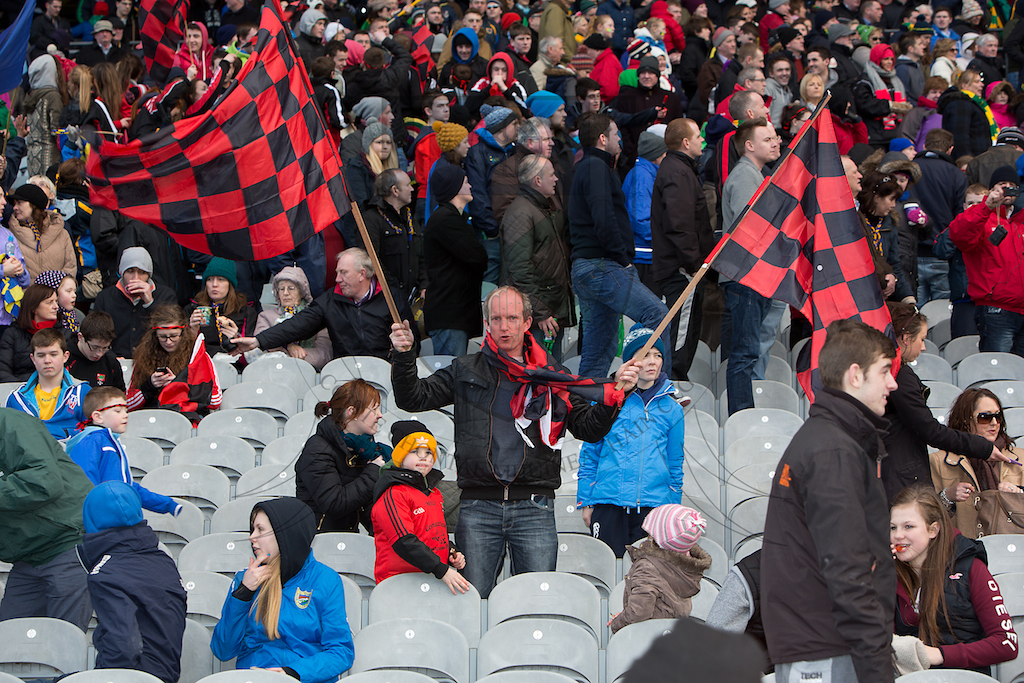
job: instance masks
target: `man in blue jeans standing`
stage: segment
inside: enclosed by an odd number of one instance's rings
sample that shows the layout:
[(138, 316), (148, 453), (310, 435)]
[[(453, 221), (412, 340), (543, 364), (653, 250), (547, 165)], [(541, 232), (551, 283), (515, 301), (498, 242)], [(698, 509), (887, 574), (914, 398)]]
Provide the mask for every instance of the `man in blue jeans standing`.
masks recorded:
[[(762, 353), (762, 340), (774, 338), (784, 309), (773, 308), (771, 301), (749, 288), (734, 281), (723, 281), (725, 304), (731, 315), (731, 345), (726, 376), (730, 415), (740, 410), (754, 407), (752, 382), (755, 366)], [(742, 155), (723, 187), (722, 204), (723, 226), (729, 233), (733, 230), (737, 220), (764, 179), (763, 167), (780, 157), (780, 139), (767, 119), (760, 118), (742, 123), (735, 134), (735, 142)]]
[(561, 439), (566, 430), (586, 442), (598, 442), (610, 431), (625, 395), (635, 386), (639, 376), (637, 363), (625, 362), (616, 373), (615, 379), (624, 383), (620, 392), (607, 383), (581, 381), (557, 370), (558, 366), (531, 333), (532, 313), (529, 298), (513, 287), (503, 286), (492, 291), (484, 301), (486, 335), (480, 352), (455, 359), (452, 364), (423, 379), (418, 376), (413, 336), (408, 321), (392, 325), (391, 340), (393, 348), (392, 381), (396, 406), (413, 413), (453, 405), (458, 479), (461, 494), (460, 515), (455, 531), (457, 547), (469, 558), (463, 573), (485, 599), (489, 594), (503, 565), (506, 548), (510, 551), (512, 574), (556, 570), (557, 540), (554, 513), (554, 492), (561, 482)]
[[(614, 121), (602, 112), (583, 114), (577, 121), (584, 158), (577, 164), (567, 202), (572, 266), (571, 270), (572, 288), (579, 300), (583, 324), (580, 375), (586, 377), (606, 377), (616, 352), (615, 341), (621, 316), (625, 315), (651, 329), (655, 329), (667, 314), (667, 307), (642, 283), (632, 262), (634, 257), (634, 238), (621, 183), (615, 172), (615, 159), (621, 149), (618, 129)], [(674, 347), (666, 329), (662, 335), (665, 352), (664, 366), (671, 367), (670, 351)]]

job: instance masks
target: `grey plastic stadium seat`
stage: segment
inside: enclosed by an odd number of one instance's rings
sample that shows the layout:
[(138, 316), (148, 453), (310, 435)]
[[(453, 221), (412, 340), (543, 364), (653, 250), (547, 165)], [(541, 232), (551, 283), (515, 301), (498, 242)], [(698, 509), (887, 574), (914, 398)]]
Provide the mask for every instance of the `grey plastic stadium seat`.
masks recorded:
[(222, 574), (208, 571), (181, 571), (181, 581), (186, 591), (187, 603), (187, 617), (207, 627), (213, 628), (219, 620), (223, 605), (230, 591), (232, 579)]
[(763, 540), (763, 536), (752, 536), (742, 541), (736, 546), (733, 554), (736, 563), (762, 548)]
[(1011, 353), (980, 352), (962, 359), (957, 368), (957, 385), (962, 388), (966, 388), (976, 383), (998, 380), (1014, 380), (1024, 377), (1024, 359)]
[(6, 406), (6, 403), (11, 393), (18, 389), (23, 384), (20, 382), (6, 382), (0, 384), (0, 405)]
[(804, 422), (798, 415), (791, 412), (778, 409), (769, 409), (753, 408), (739, 411), (730, 416), (724, 423), (724, 442), (727, 450), (731, 443), (742, 437), (758, 435), (780, 435), (792, 437)]
[(220, 507), (213, 514), (211, 521), (211, 533), (239, 532), (250, 533), (250, 518), (253, 507), (259, 502), (271, 499), (275, 496), (244, 496), (239, 497)]
[[(996, 579), (1000, 592), (1003, 596), (1005, 607), (1013, 620), (1014, 630), (1020, 633), (1024, 628), (1024, 572), (1002, 573)], [(993, 674), (999, 681), (1009, 683), (1015, 680), (1024, 673), (1024, 658), (1018, 656), (1016, 659), (996, 665), (993, 669)]]
[(749, 498), (731, 509), (729, 516), (730, 526), (732, 531), (731, 542), (734, 549), (738, 546), (740, 542), (752, 536), (763, 534), (768, 503), (768, 496)]
[(698, 437), (703, 439), (709, 443), (718, 443), (719, 439), (719, 424), (713, 415), (704, 412), (698, 409), (690, 409), (685, 412), (684, 426), (686, 436)]
[(243, 474), (256, 466), (256, 451), (251, 445), (239, 437), (223, 436), (197, 436), (179, 444), (172, 450), (170, 458), (172, 464), (199, 464), (212, 466), (221, 471), (234, 483)]
[(450, 366), (456, 356), (446, 355), (428, 355), (418, 357), (417, 362), (417, 369), (426, 371), (426, 375), (432, 374), (438, 370)]
[(182, 414), (170, 410), (158, 409), (143, 409), (129, 413), (128, 424), (125, 435), (150, 439), (166, 450), (192, 437), (192, 423)]
[[(785, 410), (799, 416), (799, 398), (797, 392), (787, 383), (769, 380), (752, 380), (752, 388), (755, 408), (771, 408)], [(728, 392), (724, 391), (721, 395), (720, 410), (722, 415), (728, 416)]]
[(211, 631), (192, 619), (186, 619), (183, 640), (181, 663), (181, 674), (178, 683), (195, 683), (199, 680), (212, 674), (214, 670), (214, 657), (210, 648), (211, 638)]
[(495, 586), (488, 598), (488, 630), (503, 622), (523, 617), (559, 619), (585, 627), (599, 642), (602, 629), (600, 595), (596, 588), (587, 580), (576, 575), (559, 572), (528, 572), (503, 580)]
[(714, 379), (714, 373), (712, 368), (715, 367), (716, 363), (710, 362), (704, 358), (699, 357), (695, 357), (691, 363), (690, 369), (687, 374), (688, 378), (697, 384), (702, 385), (713, 391)]
[[(792, 386), (792, 369), (785, 359), (770, 355), (767, 367), (765, 373), (765, 379), (771, 381), (776, 381), (788, 386)], [(726, 392), (726, 380), (727, 376), (728, 360), (725, 360), (719, 365), (716, 377), (717, 385), (716, 393), (721, 397)]]
[(355, 659), (351, 669), (352, 673), (383, 669), (400, 669), (416, 671), (438, 679), (449, 679), (459, 683), (469, 683), (469, 649), (466, 639), (458, 629), (449, 624), (429, 619), (407, 619), (403, 618), (373, 623), (354, 636)]
[[(369, 624), (396, 618), (416, 618), (426, 615), (455, 627), (464, 635), (470, 648), (476, 648), (481, 635), (480, 596), (472, 584), (466, 593), (452, 594), (448, 586), (431, 575), (420, 573), (408, 573), (392, 576), (374, 587), (369, 600)], [(490, 598), (492, 606), (494, 593)]]
[(929, 301), (920, 307), (920, 311), (928, 320), (929, 327), (940, 322), (951, 318), (951, 301), (947, 298), (937, 299)]
[(155, 532), (160, 542), (164, 543), (175, 558), (179, 555), (182, 548), (189, 542), (205, 534), (205, 517), (201, 509), (189, 501), (178, 497), (177, 501), (182, 505), (182, 510), (178, 516), (150, 511), (143, 509), (143, 515), (149, 525)]
[(1008, 433), (1011, 438), (1016, 439), (1024, 435), (1024, 408), (1004, 408), (1003, 409), (1005, 424)]
[(583, 521), (582, 513), (576, 506), (576, 500), (575, 496), (571, 497), (561, 496), (556, 496), (553, 502), (554, 508), (556, 531), (559, 533), (569, 533), (590, 535), (590, 530)]
[[(4, 672), (0, 672), (0, 683), (24, 683), (21, 678)], [(0, 590), (0, 596), (2, 596), (2, 590)]]
[[(320, 375), (322, 384), (332, 389), (355, 378), (361, 378), (375, 386), (384, 394), (389, 396), (392, 392), (391, 385), (391, 365), (385, 360), (380, 358), (368, 356), (346, 356), (329, 361), (322, 369)], [(382, 396), (382, 404), (386, 397)]]
[(951, 669), (936, 669), (915, 672), (901, 676), (895, 680), (900, 683), (1000, 683), (994, 678), (974, 671)]
[(721, 502), (721, 480), (719, 459), (717, 453), (717, 439), (713, 446), (699, 437), (686, 436), (684, 440), (683, 485), (683, 490), (689, 497), (707, 500), (709, 504), (719, 508)]
[(580, 356), (575, 356), (573, 357), (564, 359), (562, 364), (566, 371), (574, 375), (578, 375), (581, 361), (582, 360)]
[(341, 574), (349, 575), (368, 595), (367, 589), (374, 587), (375, 543), (373, 538), (356, 533), (330, 532), (316, 535), (311, 546), (314, 558)]
[(347, 620), (353, 636), (363, 628), (363, 596), (362, 589), (354, 580), (347, 576), (343, 575), (339, 575), (343, 585)]
[(937, 408), (948, 412), (948, 411), (962, 391), (959, 387), (949, 382), (929, 381), (922, 382), (930, 389), (926, 402), (929, 408)]
[(87, 635), (72, 623), (57, 619), (41, 617), (11, 619), (0, 622), (0, 642), (4, 643), (0, 650), (0, 670), (24, 679), (50, 677), (86, 670), (87, 664)]
[(726, 476), (742, 467), (762, 463), (776, 463), (780, 460), (791, 440), (790, 436), (775, 434), (755, 435), (741, 438), (734, 441), (729, 445), (726, 451), (724, 461)]
[(435, 683), (431, 677), (416, 672), (399, 670), (375, 670), (347, 676), (345, 678), (346, 683)]
[(332, 387), (322, 384), (318, 384), (305, 391), (301, 396), (302, 398), (303, 412), (314, 411), (318, 403), (324, 401), (329, 401), (333, 395), (336, 387)]
[(716, 414), (715, 399), (714, 393), (707, 387), (699, 383), (678, 380), (672, 382), (676, 389), (675, 400), (683, 402), (689, 401), (683, 408), (701, 410), (711, 415)]
[(542, 619), (518, 619), (504, 622), (488, 630), (481, 639), (477, 657), (477, 674), (481, 677), (497, 672), (509, 670), (540, 670), (561, 673), (584, 683), (598, 683), (598, 644), (585, 628), (565, 621)]
[(1004, 409), (1009, 408), (1017, 408), (1024, 407), (1024, 381), (1014, 380), (988, 382), (983, 386), (994, 393), (998, 398)]
[(705, 573), (704, 578), (708, 579), (715, 583), (717, 586), (721, 587), (729, 571), (729, 566), (727, 553), (721, 545), (709, 538), (703, 537), (698, 541), (698, 545), (710, 555), (712, 560), (712, 565)]
[(938, 346), (931, 340), (926, 338), (924, 341), (925, 347), (924, 353), (936, 355), (940, 355), (941, 357), (941, 352)]
[(202, 683), (294, 683), (295, 679), (286, 674), (264, 669), (237, 669), (233, 670), (222, 671), (200, 679)]
[(940, 347), (940, 348), (950, 341), (952, 337), (951, 332), (951, 321), (947, 318), (928, 328), (927, 337)]
[(301, 397), (311, 388), (316, 385), (316, 369), (307, 361), (294, 358), (272, 358), (262, 357), (244, 368), (241, 375), (242, 383), (255, 382), (267, 382), (285, 386), (292, 390), (296, 397)]
[(314, 434), (320, 419), (315, 416), (314, 410), (315, 406), (311, 406), (302, 412), (297, 414), (289, 419), (285, 426), (284, 432), (284, 436), (299, 439), (304, 444), (306, 440)]
[(556, 571), (576, 574), (588, 580), (606, 596), (616, 581), (615, 554), (607, 544), (590, 536), (579, 534), (558, 534), (558, 542)]
[(266, 382), (244, 382), (224, 390), (221, 408), (227, 410), (245, 408), (259, 410), (275, 418), (282, 428), (287, 420), (298, 412), (298, 397), (291, 388), (283, 385)]
[(527, 670), (529, 671), (505, 671), (492, 674), (482, 678), (477, 679), (477, 683), (574, 683), (574, 679), (564, 675), (550, 671)]
[[(676, 619), (654, 619), (627, 625), (612, 636), (607, 646), (607, 683), (615, 683), (621, 676), (625, 674), (635, 661), (641, 657), (659, 637), (670, 632), (676, 623)], [(613, 610), (610, 604), (609, 611)]]
[(272, 496), (296, 496), (295, 473), (294, 468), (280, 465), (264, 465), (251, 470), (240, 477), (236, 486), (236, 497), (255, 496), (267, 497)]
[(260, 449), (278, 437), (278, 423), (272, 416), (259, 410), (251, 409), (234, 409), (230, 410), (222, 408), (203, 418), (199, 423), (197, 432), (199, 436), (218, 436), (223, 435), (241, 437), (256, 448)]
[(921, 380), (929, 380), (945, 382), (952, 382), (952, 368), (946, 360), (938, 356), (931, 354), (921, 354), (916, 360), (907, 364), (911, 367)]
[(158, 683), (162, 680), (144, 671), (132, 669), (94, 669), (73, 674), (61, 680), (76, 683)]
[(245, 569), (252, 554), (252, 550), (247, 533), (236, 532), (210, 534), (194, 540), (183, 548), (178, 558), (178, 568), (180, 572), (209, 571), (232, 577), (239, 571)]
[(769, 495), (777, 464), (769, 462), (744, 466), (732, 472), (726, 482), (726, 505), (730, 510), (745, 500), (755, 497)]
[(232, 363), (221, 360), (214, 359), (213, 361), (216, 376), (220, 387), (222, 391), (238, 383), (239, 379), (239, 373)]
[(980, 337), (979, 335), (968, 335), (970, 336), (959, 337), (948, 342), (944, 347), (940, 345), (942, 349), (942, 356), (955, 368), (961, 360), (971, 355), (978, 353)]
[[(608, 601), (608, 611), (609, 615), (618, 613), (622, 611), (624, 603), (625, 577), (614, 586), (609, 594)], [(628, 566), (623, 566), (623, 575), (628, 574)], [(624, 560), (628, 558), (628, 553), (624, 558)]]
[(207, 465), (173, 464), (158, 468), (149, 473), (143, 478), (141, 485), (155, 492), (170, 496), (182, 498), (191, 502), (209, 514), (219, 506), (228, 502), (230, 498), (230, 481), (224, 473), (213, 467)]
[(705, 577), (701, 581), (699, 593), (691, 598), (691, 610), (690, 617), (704, 621), (709, 613), (712, 606), (719, 592), (719, 588)]
[(124, 358), (122, 359), (118, 359), (124, 381), (126, 387), (130, 386), (133, 373), (133, 369), (134, 361), (129, 358)]
[(681, 504), (700, 511), (707, 522), (707, 526), (703, 535), (704, 538), (709, 538), (723, 547), (726, 547), (726, 517), (721, 509), (721, 505), (711, 505), (705, 500), (687, 495), (684, 482), (684, 493), (681, 499)]
[(1024, 535), (1012, 534), (998, 534), (981, 537), (988, 555), (988, 565), (990, 572), (994, 575), (1020, 571), (1024, 563)]
[(165, 454), (161, 447), (149, 439), (129, 436), (122, 436), (118, 439), (125, 449), (133, 479), (139, 482), (146, 473), (164, 465)]

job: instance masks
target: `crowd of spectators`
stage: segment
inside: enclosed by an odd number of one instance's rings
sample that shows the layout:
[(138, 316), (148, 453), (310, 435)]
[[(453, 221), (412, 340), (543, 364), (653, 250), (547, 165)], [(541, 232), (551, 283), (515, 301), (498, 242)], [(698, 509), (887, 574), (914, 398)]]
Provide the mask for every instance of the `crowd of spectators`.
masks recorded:
[[(391, 361), (397, 407), (415, 412), (453, 405), (461, 508), (455, 546), (411, 544), (398, 517), (370, 521), (374, 500), (408, 496), (407, 481), (434, 506), (436, 476), (416, 479), (427, 453), (396, 474), (391, 449), (375, 442), (382, 397), (367, 382), (346, 384), (316, 409), (319, 422), (297, 461), (298, 500), (254, 508), (252, 544), (258, 561), (237, 576), (213, 645), (218, 657), (240, 656), (239, 639), (257, 638), (261, 655), (245, 660), (313, 683), (351, 664), (351, 636), (343, 628), (274, 659), (278, 630), (297, 627), (268, 593), (299, 575), (339, 590), (308, 551), (315, 531), (350, 531), (387, 522), (399, 566), (435, 573), (455, 591), (471, 584), (486, 598), (509, 548), (514, 572), (554, 570), (555, 544), (552, 499), (558, 484), (558, 428), (585, 439), (578, 495), (586, 523), (620, 556), (653, 531), (644, 522), (656, 507), (680, 502), (684, 424), (671, 381), (688, 379), (700, 339), (727, 357), (728, 414), (754, 406), (753, 380), (763, 379), (786, 306), (738, 282), (707, 276), (657, 339), (652, 334), (723, 234), (734, 229), (757, 189), (816, 110), (831, 123), (882, 295), (889, 304), (904, 365), (883, 381), (890, 351), (866, 330), (843, 328), (839, 335), (868, 345), (856, 353), (836, 341), (829, 390), (785, 458), (796, 482), (823, 430), (836, 436), (836, 463), (855, 451), (882, 482), (866, 482), (850, 532), (885, 563), (885, 512), (892, 503), (894, 566), (870, 580), (894, 585), (871, 609), (897, 615), (897, 633), (920, 635), (932, 665), (987, 667), (1005, 658), (988, 615), (951, 634), (917, 606), (916, 589), (933, 611), (944, 586), (920, 573), (940, 559), (974, 573), (952, 608), (967, 612), (976, 582), (976, 520), (963, 503), (980, 490), (1019, 491), (1001, 407), (993, 394), (964, 392), (944, 426), (932, 417), (913, 369), (928, 323), (917, 307), (936, 299), (950, 300), (952, 337), (979, 334), (979, 350), (1024, 354), (1024, 204), (1019, 192), (1024, 165), (1024, 29), (1005, 2), (884, 0), (590, 0), (306, 1), (285, 4), (294, 48), (367, 229), (363, 236), (353, 213), (278, 258), (238, 263), (184, 249), (158, 228), (91, 203), (84, 160), (88, 140), (124, 144), (215, 108), (259, 43), (260, 4), (243, 0), (194, 0), (166, 82), (154, 82), (143, 61), (134, 0), (43, 1), (35, 10), (21, 86), (0, 104), (0, 242), (0, 381), (21, 383), (6, 404), (42, 423), (43, 434), (22, 434), (67, 492), (36, 516), (88, 517), (72, 529), (37, 525), (50, 549), (27, 544), (0, 558), (16, 562), (0, 619), (40, 611), (20, 593), (67, 577), (75, 533), (113, 534), (137, 524), (136, 506), (178, 514), (158, 493), (110, 489), (125, 502), (116, 515), (85, 500), (89, 481), (132, 483), (117, 435), (129, 410), (181, 406), (179, 388), (198, 354), (244, 366), (269, 353), (301, 359), (320, 369), (335, 357), (374, 356)], [(838, 680), (884, 680), (879, 623), (859, 632), (770, 612), (797, 587), (771, 573), (786, 557), (766, 552), (765, 644), (776, 663), (827, 662), (812, 672)], [(795, 558), (816, 569), (821, 520), (802, 520), (777, 480), (768, 525), (806, 540)], [(559, 371), (570, 328), (579, 328), (579, 376), (606, 382), (619, 355), (618, 388), (595, 400)], [(81, 449), (70, 466), (50, 441), (103, 440), (119, 466), (100, 467)], [(428, 337), (434, 353), (458, 357), (450, 367), (421, 379), (414, 360)], [(84, 626), (80, 589), (64, 586), (52, 614)], [(538, 417), (530, 378), (547, 364), (543, 399), (560, 420)], [(221, 406), (217, 388), (188, 403), (196, 420)], [(810, 335), (810, 323), (793, 312), (792, 342)], [(748, 562), (736, 578), (748, 591), (760, 581)], [(705, 565), (692, 528), (687, 566)], [(0, 1), (0, 27), (11, 23), (20, 7)], [(833, 647), (807, 647), (803, 633), (833, 638)], [(404, 323), (393, 325), (386, 287)], [(827, 489), (825, 468), (805, 474)], [(647, 358), (630, 359), (646, 340), (653, 344)], [(468, 355), (471, 339), (486, 334), (481, 351)], [(131, 377), (121, 377), (120, 359), (133, 360)], [(880, 431), (889, 459), (869, 438)], [(23, 424), (4, 410), (5, 430)], [(913, 526), (936, 532), (915, 542)], [(417, 422), (405, 430), (431, 440)], [(839, 595), (836, 609), (859, 610)], [(275, 305), (260, 303), (269, 283)]]

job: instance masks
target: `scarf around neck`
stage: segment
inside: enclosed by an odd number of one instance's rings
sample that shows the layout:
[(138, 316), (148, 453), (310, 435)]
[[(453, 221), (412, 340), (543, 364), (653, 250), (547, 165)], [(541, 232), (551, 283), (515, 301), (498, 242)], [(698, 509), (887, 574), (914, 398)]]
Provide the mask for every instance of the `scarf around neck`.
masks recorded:
[(570, 401), (570, 393), (587, 401), (609, 406), (621, 406), (625, 396), (623, 391), (615, 388), (615, 380), (586, 378), (572, 375), (554, 365), (543, 346), (530, 334), (524, 335), (525, 351), (524, 362), (517, 361), (499, 349), (488, 332), (481, 350), (488, 363), (511, 381), (520, 385), (514, 393), (510, 406), (518, 431), (529, 447), (535, 447), (524, 431), (534, 422), (538, 423), (544, 445), (560, 451), (567, 418), (573, 407)]
[(982, 109), (985, 114), (989, 124), (989, 130), (992, 144), (995, 144), (998, 134), (999, 128), (995, 120), (991, 109), (986, 100), (974, 93), (962, 89), (961, 92), (968, 97), (978, 106)]

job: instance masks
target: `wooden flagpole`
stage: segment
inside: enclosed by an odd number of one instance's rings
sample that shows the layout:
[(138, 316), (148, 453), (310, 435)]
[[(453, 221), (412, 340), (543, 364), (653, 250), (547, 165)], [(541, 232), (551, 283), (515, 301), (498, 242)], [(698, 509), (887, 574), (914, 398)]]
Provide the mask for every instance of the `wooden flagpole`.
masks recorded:
[[(684, 291), (679, 296), (643, 347), (636, 352), (630, 360), (644, 358), (660, 337), (670, 322), (677, 314), (687, 299), (691, 296), (697, 285), (706, 274), (712, 263), (717, 257), (722, 249), (731, 237), (731, 231), (725, 234), (705, 261), (699, 268)], [(825, 110), (831, 95), (830, 91), (827, 91), (812, 115), (797, 134), (791, 144), (791, 149), (796, 146), (821, 112)], [(744, 209), (736, 224), (740, 225), (751, 207), (760, 197), (771, 182), (771, 175), (759, 187)], [(619, 381), (616, 385), (616, 389), (621, 389), (625, 383)]]
[[(350, 205), (367, 253), (369, 256), (390, 312), (394, 322), (400, 325), (402, 321), (379, 259), (369, 238), (367, 229), (357, 202), (351, 201)], [(293, 55), (298, 61), (298, 51), (288, 26), (283, 17), (283, 10), (279, 0), (273, 0), (274, 12), (281, 23), (293, 51)], [(315, 101), (310, 81), (305, 71), (301, 69), (302, 73), (302, 81), (310, 100)], [(314, 107), (325, 135), (330, 139), (330, 134), (322, 113), (318, 107)], [(343, 169), (344, 165), (337, 148), (330, 146), (339, 164), (339, 169)], [(340, 176), (346, 196), (350, 196), (348, 192), (343, 171)]]

